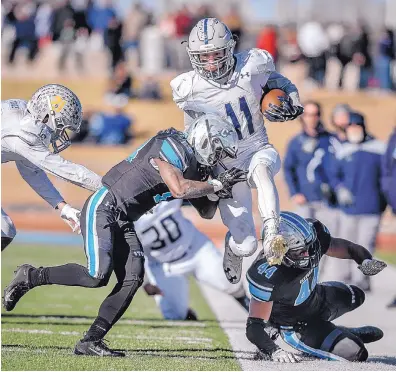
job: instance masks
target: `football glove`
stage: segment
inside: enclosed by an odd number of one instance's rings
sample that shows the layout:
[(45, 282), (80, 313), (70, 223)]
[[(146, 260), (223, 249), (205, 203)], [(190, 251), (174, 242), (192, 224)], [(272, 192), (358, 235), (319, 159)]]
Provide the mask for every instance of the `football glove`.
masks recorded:
[(244, 171), (240, 169), (234, 167), (221, 173), (216, 177), (217, 181), (221, 182), (222, 186), (221, 190), (217, 191), (216, 194), (220, 199), (233, 198), (232, 191), (232, 187), (236, 184), (247, 180), (247, 175), (248, 171)]
[(361, 270), (364, 275), (368, 276), (372, 276), (377, 274), (383, 270), (388, 265), (384, 262), (373, 258), (371, 259), (365, 259), (362, 263), (362, 264), (358, 266), (358, 269)]
[(265, 110), (263, 114), (266, 119), (272, 122), (282, 122), (296, 119), (300, 115), (302, 114), (304, 110), (303, 106), (293, 105), (292, 99), (289, 97), (279, 97), (279, 101), (281, 102), (281, 106), (270, 104), (270, 109)]
[(271, 360), (275, 362), (284, 363), (296, 363), (301, 361), (301, 357), (291, 352), (289, 352), (280, 348), (279, 348), (271, 354)]
[(336, 193), (337, 201), (340, 205), (345, 206), (352, 205), (354, 202), (354, 198), (352, 194), (346, 187), (342, 186), (341, 186), (337, 188)]
[(73, 232), (77, 232), (79, 234), (81, 233), (80, 224), (80, 218), (81, 212), (78, 210), (72, 207), (68, 204), (67, 204), (61, 209), (60, 214), (60, 216), (71, 228)]

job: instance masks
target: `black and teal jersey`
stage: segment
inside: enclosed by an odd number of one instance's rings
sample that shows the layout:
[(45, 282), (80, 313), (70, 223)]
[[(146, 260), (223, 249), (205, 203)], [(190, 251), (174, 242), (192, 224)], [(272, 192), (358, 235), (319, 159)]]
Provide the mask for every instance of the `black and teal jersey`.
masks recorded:
[[(260, 301), (272, 301), (273, 305), (271, 317), (271, 322), (283, 325), (293, 323), (295, 318), (299, 318), (299, 315), (318, 307), (316, 292), (316, 286), (318, 281), (319, 267), (317, 266), (308, 270), (290, 267), (284, 265), (270, 266), (262, 252), (247, 272), (247, 277), (250, 292), (253, 298)], [(321, 256), (325, 254), (329, 247), (331, 239), (330, 233), (324, 225), (318, 220), (309, 220), (315, 229), (320, 244), (316, 245), (320, 252)]]
[(173, 199), (172, 195), (167, 186), (163, 181), (153, 161), (154, 158), (158, 158), (171, 164), (180, 170), (186, 179), (196, 180), (200, 180), (200, 175), (198, 171), (199, 166), (192, 148), (182, 133), (172, 128), (171, 129), (160, 132), (142, 145), (126, 159), (119, 163), (109, 170), (102, 180), (103, 185), (114, 195), (116, 209), (123, 213), (127, 216), (128, 220), (135, 221), (159, 202)]

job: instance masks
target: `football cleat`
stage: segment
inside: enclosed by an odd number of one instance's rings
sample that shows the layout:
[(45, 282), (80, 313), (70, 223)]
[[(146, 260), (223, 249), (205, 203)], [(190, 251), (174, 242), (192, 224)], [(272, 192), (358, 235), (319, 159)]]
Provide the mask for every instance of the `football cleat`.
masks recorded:
[(351, 327), (343, 327), (339, 326), (339, 328), (344, 329), (347, 331), (360, 338), (362, 342), (366, 344), (369, 343), (375, 342), (379, 340), (384, 336), (383, 331), (379, 328), (373, 326)]
[(227, 278), (230, 283), (235, 284), (239, 282), (241, 278), (242, 270), (242, 264), (243, 258), (234, 254), (229, 245), (229, 241), (231, 237), (231, 233), (228, 231), (225, 237), (225, 250), (223, 260), (223, 269), (225, 274)]
[(14, 309), (19, 300), (33, 287), (30, 281), (29, 273), (32, 269), (36, 269), (32, 265), (28, 264), (24, 264), (19, 266), (15, 272), (15, 277), (8, 286), (4, 289), (3, 305), (6, 311), (10, 311)]
[(198, 319), (196, 312), (193, 309), (189, 308), (186, 315), (185, 320), (192, 321), (197, 321)]
[(106, 344), (103, 339), (97, 340), (85, 340), (83, 339), (78, 341), (75, 347), (74, 352), (75, 355), (91, 356), (108, 357), (125, 357), (125, 353), (118, 351), (110, 349)]

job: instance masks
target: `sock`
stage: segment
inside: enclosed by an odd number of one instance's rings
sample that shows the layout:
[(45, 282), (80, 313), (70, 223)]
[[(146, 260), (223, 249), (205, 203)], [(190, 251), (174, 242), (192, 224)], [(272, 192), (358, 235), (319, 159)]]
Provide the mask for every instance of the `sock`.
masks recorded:
[(108, 332), (111, 328), (111, 325), (104, 319), (98, 316), (93, 323), (85, 335), (83, 339), (85, 341), (95, 341), (103, 339), (104, 337)]
[(39, 268), (30, 270), (29, 275), (30, 284), (34, 287), (44, 285), (50, 284), (48, 281), (48, 270), (47, 268), (39, 267)]

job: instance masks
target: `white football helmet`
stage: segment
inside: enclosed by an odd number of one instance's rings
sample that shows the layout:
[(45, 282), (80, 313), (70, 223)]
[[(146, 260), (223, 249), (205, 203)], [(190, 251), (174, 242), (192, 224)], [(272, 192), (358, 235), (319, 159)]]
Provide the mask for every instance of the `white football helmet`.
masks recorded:
[(209, 113), (201, 116), (190, 126), (186, 133), (187, 139), (193, 148), (198, 162), (207, 166), (214, 166), (224, 158), (228, 156), (232, 158), (236, 157), (238, 149), (238, 137), (234, 127), (231, 123), (214, 114)]
[(287, 266), (302, 269), (309, 269), (318, 266), (320, 258), (320, 244), (317, 238), (316, 231), (311, 223), (302, 217), (292, 212), (280, 212), (280, 218), (279, 233), (283, 236), (286, 241), (288, 250), (283, 259), (283, 264)]
[[(204, 18), (197, 23), (191, 31), (189, 36), (187, 50), (193, 69), (205, 79), (218, 80), (226, 76), (234, 65), (234, 54), (235, 43), (233, 36), (229, 28), (223, 23), (216, 18)], [(208, 53), (216, 55), (215, 60), (203, 60)]]
[(44, 123), (51, 130), (51, 143), (54, 153), (58, 153), (70, 146), (71, 142), (66, 131), (67, 129), (75, 132), (79, 132), (82, 120), (82, 107), (79, 99), (71, 90), (64, 86), (57, 84), (49, 84), (43, 86), (37, 90), (27, 104), (27, 109), (36, 121)]

